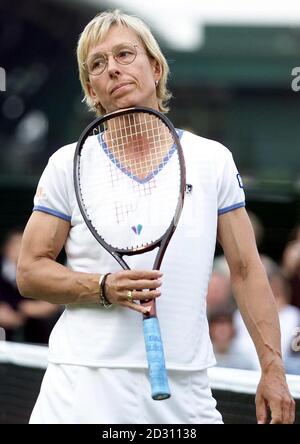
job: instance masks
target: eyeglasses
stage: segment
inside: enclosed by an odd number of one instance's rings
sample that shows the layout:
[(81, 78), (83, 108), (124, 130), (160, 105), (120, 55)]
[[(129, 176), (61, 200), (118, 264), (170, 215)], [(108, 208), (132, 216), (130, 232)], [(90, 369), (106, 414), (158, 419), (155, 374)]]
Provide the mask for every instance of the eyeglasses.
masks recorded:
[(113, 57), (116, 62), (122, 65), (128, 65), (132, 63), (136, 59), (137, 53), (137, 49), (138, 45), (129, 43), (123, 43), (125, 44), (116, 45), (110, 52), (104, 53), (97, 53), (89, 57), (83, 64), (84, 69), (91, 75), (97, 76), (103, 73), (108, 63), (108, 54), (112, 54)]

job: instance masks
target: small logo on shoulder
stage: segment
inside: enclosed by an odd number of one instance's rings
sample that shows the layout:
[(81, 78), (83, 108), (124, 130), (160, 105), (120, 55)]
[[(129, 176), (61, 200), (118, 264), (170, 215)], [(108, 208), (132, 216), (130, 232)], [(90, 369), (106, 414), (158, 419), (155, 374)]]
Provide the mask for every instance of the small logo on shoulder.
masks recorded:
[(36, 198), (38, 202), (39, 202), (43, 200), (47, 200), (47, 196), (45, 191), (43, 187), (38, 187), (35, 195), (35, 200)]
[(240, 188), (244, 188), (242, 179), (240, 174), (239, 173), (236, 175), (238, 182)]

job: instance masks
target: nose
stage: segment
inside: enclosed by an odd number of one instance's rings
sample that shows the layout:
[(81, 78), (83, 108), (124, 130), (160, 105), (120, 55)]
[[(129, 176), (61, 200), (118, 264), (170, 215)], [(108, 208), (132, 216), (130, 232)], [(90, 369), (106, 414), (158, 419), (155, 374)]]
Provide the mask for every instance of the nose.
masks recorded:
[(107, 56), (107, 69), (109, 74), (113, 74), (117, 72), (119, 72), (119, 65), (115, 59), (114, 58), (112, 54), (108, 55)]

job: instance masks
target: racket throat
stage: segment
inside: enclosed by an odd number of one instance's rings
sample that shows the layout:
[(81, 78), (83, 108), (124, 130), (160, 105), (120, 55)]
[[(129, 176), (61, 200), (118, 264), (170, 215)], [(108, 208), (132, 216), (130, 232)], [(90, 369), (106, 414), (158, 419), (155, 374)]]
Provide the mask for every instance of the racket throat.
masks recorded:
[(156, 312), (156, 305), (155, 300), (144, 300), (146, 301), (141, 301), (141, 305), (148, 309), (148, 313), (147, 313), (143, 315), (144, 319), (148, 319), (150, 318), (157, 317)]

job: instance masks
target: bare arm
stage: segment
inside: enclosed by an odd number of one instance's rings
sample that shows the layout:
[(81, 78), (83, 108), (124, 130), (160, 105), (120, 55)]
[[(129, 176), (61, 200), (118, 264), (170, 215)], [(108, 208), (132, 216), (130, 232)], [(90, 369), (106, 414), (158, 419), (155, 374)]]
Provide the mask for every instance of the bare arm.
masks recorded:
[(27, 224), (23, 237), (21, 250), (18, 263), (17, 277), (17, 281), (20, 292), (23, 296), (60, 304), (87, 302), (97, 302), (99, 291), (98, 287), (99, 275), (76, 272), (70, 270), (66, 267), (56, 262), (57, 257), (62, 249), (67, 238), (70, 227), (69, 222), (46, 213), (36, 211), (32, 215)]
[[(100, 274), (75, 272), (56, 262), (56, 259), (64, 245), (70, 229), (69, 222), (46, 213), (36, 211), (31, 216), (24, 232), (18, 264), (17, 281), (20, 292), (23, 296), (58, 304), (81, 303), (99, 303), (99, 281)], [(112, 303), (121, 305), (142, 313), (148, 312), (144, 307), (137, 303), (128, 301), (127, 297), (128, 291), (132, 289), (134, 300), (152, 299), (161, 295), (159, 289), (161, 273), (153, 270), (127, 270), (113, 273), (107, 277), (106, 284), (107, 296)], [(146, 294), (142, 289), (151, 289)]]
[(258, 422), (266, 422), (267, 412), (267, 407), (269, 403), (272, 413), (272, 422), (294, 422), (294, 403), (290, 395), (286, 384), (283, 364), (281, 356), (280, 333), (280, 328), (277, 310), (265, 271), (259, 257), (251, 224), (246, 211), (242, 208), (219, 216), (218, 227), (218, 238), (222, 246), (230, 268), (232, 286), (235, 298), (242, 316), (255, 345), (262, 370), (262, 378), (258, 389), (256, 401)]

